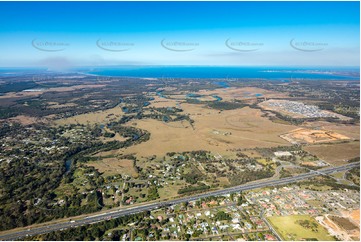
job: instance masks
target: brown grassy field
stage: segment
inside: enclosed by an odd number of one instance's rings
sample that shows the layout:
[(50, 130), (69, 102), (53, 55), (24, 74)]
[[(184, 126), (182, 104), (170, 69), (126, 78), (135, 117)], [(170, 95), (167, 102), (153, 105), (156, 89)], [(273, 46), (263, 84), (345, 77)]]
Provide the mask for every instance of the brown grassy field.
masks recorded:
[(219, 96), (225, 101), (231, 101), (235, 99), (240, 100), (253, 99), (257, 98), (256, 94), (261, 94), (260, 98), (270, 98), (274, 97), (283, 98), (288, 96), (287, 93), (282, 93), (263, 89), (254, 87), (236, 88), (231, 87), (233, 88), (223, 88), (212, 90), (202, 90), (197, 93), (197, 94), (204, 95), (215, 95)]
[(114, 158), (104, 158), (98, 161), (92, 161), (87, 163), (87, 166), (91, 166), (98, 170), (100, 172), (105, 174), (106, 175), (125, 174), (131, 176), (134, 178), (138, 176), (136, 171), (134, 170), (133, 165), (133, 161), (131, 160), (123, 159), (119, 159), (114, 157)]
[(339, 165), (347, 163), (347, 159), (348, 160), (352, 158), (359, 157), (360, 153), (360, 142), (358, 141), (354, 141), (354, 142), (335, 144), (324, 144), (308, 146), (304, 147), (304, 150), (332, 164), (333, 165)]
[[(125, 150), (107, 152), (112, 155), (133, 153), (145, 157), (153, 155), (161, 156), (171, 151), (178, 152), (196, 150), (207, 150), (227, 156), (234, 155), (231, 150), (240, 148), (271, 147), (282, 145), (292, 145), (279, 136), (299, 128), (294, 125), (273, 122), (263, 116), (263, 111), (247, 107), (239, 109), (221, 111), (209, 108), (201, 104), (192, 104), (184, 102), (183, 98), (176, 100), (154, 96), (155, 100), (151, 101), (150, 107), (177, 107), (183, 109), (183, 114), (189, 115), (194, 121), (193, 128), (188, 121), (172, 122), (167, 123), (150, 119), (134, 120), (126, 124), (127, 125), (147, 130), (152, 134), (149, 141), (130, 147)], [(308, 151), (329, 162), (337, 164), (341, 160), (355, 157), (359, 150), (358, 143), (313, 146), (307, 147)], [(85, 124), (106, 123), (113, 119), (118, 119), (124, 114), (119, 106), (108, 110), (79, 115), (65, 119), (55, 121), (56, 124), (80, 123)], [(201, 91), (197, 94), (206, 95), (217, 95), (226, 100), (241, 99), (259, 93), (266, 97), (280, 97), (288, 95), (255, 88), (225, 88), (208, 91)], [(311, 122), (305, 124), (305, 129), (319, 128), (330, 131), (341, 139), (346, 136), (355, 139), (359, 139), (359, 125), (348, 125), (334, 124), (327, 122)], [(183, 95), (170, 95), (171, 98)], [(122, 140), (121, 136), (113, 139)]]
[(154, 96), (154, 100), (151, 103), (150, 107), (158, 108), (163, 107), (176, 107), (177, 103), (179, 103), (179, 101), (174, 99), (169, 99), (163, 98), (156, 96)]
[[(193, 92), (196, 94), (202, 95), (196, 99), (202, 101), (212, 101), (217, 100), (212, 96), (218, 96), (222, 98), (222, 101), (232, 101), (236, 99), (239, 100), (251, 100), (255, 101), (256, 98), (273, 98), (271, 97), (283, 98), (287, 97), (287, 93), (281, 93), (253, 87), (237, 88), (231, 87), (233, 88), (223, 88), (211, 90), (201, 90), (198, 92)], [(178, 92), (173, 94), (166, 98), (162, 98), (157, 96), (154, 96), (155, 99), (150, 106), (155, 107), (160, 107), (171, 106), (175, 107), (177, 103), (181, 103), (185, 101), (189, 92)], [(256, 94), (261, 94), (261, 96), (256, 96)]]
[(259, 158), (263, 156), (255, 150), (245, 150), (247, 151), (243, 151), (241, 152), (249, 157), (254, 158)]
[(194, 121), (194, 129), (189, 125), (180, 122), (172, 123), (166, 123), (155, 120), (139, 120), (131, 123), (136, 123), (136, 127), (148, 130), (151, 134), (150, 141), (128, 148), (125, 153), (135, 153), (143, 156), (158, 155), (162, 155), (170, 151), (179, 152), (177, 151), (205, 150), (209, 150), (223, 154), (228, 150), (238, 148), (270, 147), (281, 145), (288, 145), (289, 143), (279, 137), (280, 134), (291, 130), (296, 126), (278, 124), (274, 123), (263, 117), (261, 117), (262, 113), (260, 110), (248, 108), (248, 107), (241, 109), (221, 111), (205, 108), (200, 105), (183, 103), (182, 107), (185, 113), (189, 114)]
[(58, 87), (48, 88), (37, 91), (31, 91), (33, 92), (27, 91), (13, 92), (9, 92), (4, 95), (0, 96), (0, 99), (14, 98), (17, 97), (32, 97), (37, 96), (46, 92), (62, 92), (73, 91), (78, 89), (93, 88), (101, 88), (105, 86), (106, 85), (100, 84), (95, 84), (93, 85), (78, 85), (67, 87)]
[(27, 125), (39, 122), (45, 122), (49, 121), (45, 118), (37, 118), (29, 116), (23, 115), (19, 115), (14, 117), (8, 119), (8, 120), (18, 122), (24, 125)]
[(76, 123), (83, 124), (87, 124), (106, 123), (113, 119), (118, 119), (124, 114), (122, 111), (121, 107), (118, 106), (111, 109), (106, 110), (102, 111), (92, 112), (84, 114), (78, 115), (63, 119), (60, 119), (53, 122), (58, 125), (73, 124), (78, 124)]
[[(135, 153), (141, 156), (162, 155), (168, 152), (173, 151), (209, 150), (224, 155), (231, 155), (228, 150), (242, 148), (267, 147), (282, 145), (289, 145), (289, 143), (278, 136), (296, 128), (296, 126), (275, 123), (260, 115), (264, 114), (260, 110), (248, 108), (220, 111), (204, 107), (199, 104), (191, 104), (176, 100), (162, 98), (155, 96), (155, 100), (151, 102), (151, 107), (182, 107), (184, 114), (188, 114), (195, 121), (193, 127), (186, 121), (166, 123), (155, 120), (138, 120), (130, 122), (126, 125), (134, 125), (138, 128), (144, 129), (150, 132), (151, 136), (150, 140), (144, 143), (131, 147), (124, 151), (111, 152), (112, 154), (127, 153)], [(115, 117), (119, 118), (123, 113), (119, 107), (104, 111), (96, 112), (76, 116), (65, 119), (54, 121), (58, 124), (81, 123), (85, 124), (104, 123)], [(251, 88), (241, 88), (225, 92), (221, 89), (224, 95), (229, 92), (233, 95), (234, 93), (251, 92), (264, 93), (267, 91)], [(114, 114), (110, 118), (109, 114)]]
[(69, 107), (74, 107), (78, 105), (74, 103), (70, 103), (60, 104), (56, 102), (48, 102), (47, 104), (49, 105), (48, 108), (55, 109)]

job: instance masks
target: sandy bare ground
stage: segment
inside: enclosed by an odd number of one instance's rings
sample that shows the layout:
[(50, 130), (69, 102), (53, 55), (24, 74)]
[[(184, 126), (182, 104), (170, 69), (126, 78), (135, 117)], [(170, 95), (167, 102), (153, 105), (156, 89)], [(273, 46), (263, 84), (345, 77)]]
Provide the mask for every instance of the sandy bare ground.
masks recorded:
[(318, 121), (314, 122), (308, 122), (303, 125), (304, 126), (311, 129), (317, 128), (318, 129), (328, 130), (344, 135), (353, 139), (360, 139), (360, 128), (359, 124), (354, 125), (346, 124), (342, 124), (332, 123), (324, 121)]
[(353, 222), (356, 226), (360, 227), (360, 209), (356, 209), (356, 210), (349, 211), (345, 210), (341, 212), (343, 217), (349, 218), (351, 222)]
[(346, 236), (349, 238), (347, 235), (348, 234), (343, 234), (340, 230), (337, 225), (334, 224), (331, 220), (327, 218), (327, 214), (326, 216), (318, 216), (315, 218), (317, 222), (319, 222), (322, 226), (326, 228), (330, 235), (335, 236), (336, 236), (339, 238), (341, 237), (343, 240), (350, 241), (350, 239), (345, 239), (345, 235)]
[(349, 140), (350, 138), (346, 136), (332, 131), (326, 130), (316, 130), (301, 128), (299, 128), (285, 134), (281, 135), (282, 138), (288, 141), (293, 144), (302, 143), (306, 143), (311, 144), (320, 143), (331, 142), (336, 141)]
[[(356, 240), (359, 241), (360, 237), (360, 231), (356, 229), (351, 231), (340, 228), (335, 222), (330, 219), (329, 215), (325, 215), (324, 218), (324, 219), (321, 224), (327, 228), (331, 234), (336, 235), (345, 241), (352, 241)], [(359, 225), (360, 224), (356, 225), (359, 226)]]
[(350, 217), (356, 224), (360, 225), (360, 209), (356, 209), (358, 210), (354, 210), (350, 213)]

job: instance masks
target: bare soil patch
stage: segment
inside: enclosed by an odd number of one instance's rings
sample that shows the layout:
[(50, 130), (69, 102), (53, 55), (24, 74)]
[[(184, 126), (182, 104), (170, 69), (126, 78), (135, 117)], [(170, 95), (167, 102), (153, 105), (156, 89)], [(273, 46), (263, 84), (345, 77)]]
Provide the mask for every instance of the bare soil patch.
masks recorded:
[(334, 222), (341, 228), (348, 231), (358, 229), (358, 227), (352, 223), (349, 219), (343, 217), (335, 216), (329, 216), (330, 219)]
[(323, 143), (337, 141), (349, 140), (350, 138), (344, 135), (339, 134), (335, 132), (327, 130), (316, 130), (301, 128), (292, 131), (288, 133), (281, 135), (282, 138), (288, 141), (293, 144), (307, 143), (308, 144)]
[(307, 146), (304, 147), (304, 150), (333, 165), (340, 165), (348, 163), (348, 160), (357, 157), (359, 157), (360, 153), (360, 144), (358, 140), (354, 142), (343, 143), (337, 144), (326, 144)]

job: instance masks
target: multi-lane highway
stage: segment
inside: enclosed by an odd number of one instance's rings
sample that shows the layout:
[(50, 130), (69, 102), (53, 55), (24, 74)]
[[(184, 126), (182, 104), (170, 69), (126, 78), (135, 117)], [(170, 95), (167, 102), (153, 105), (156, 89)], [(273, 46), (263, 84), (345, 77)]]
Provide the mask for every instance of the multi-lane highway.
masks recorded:
[(358, 162), (335, 167), (331, 167), (286, 178), (274, 180), (269, 180), (256, 182), (249, 184), (241, 185), (220, 190), (205, 193), (182, 198), (161, 202), (144, 205), (140, 205), (135, 207), (120, 209), (116, 211), (113, 210), (105, 213), (92, 215), (75, 220), (65, 221), (67, 222), (62, 221), (58, 223), (46, 225), (41, 225), (34, 228), (25, 228), (21, 230), (11, 231), (6, 232), (0, 235), (0, 240), (13, 240), (20, 239), (26, 236), (30, 236), (34, 235), (47, 233), (53, 231), (61, 230), (84, 225), (95, 223), (106, 220), (110, 218), (115, 218), (127, 215), (155, 209), (163, 206), (167, 206), (195, 200), (202, 198), (227, 194), (242, 191), (265, 187), (282, 185), (299, 181), (323, 174), (326, 175), (336, 172), (344, 171), (360, 165)]

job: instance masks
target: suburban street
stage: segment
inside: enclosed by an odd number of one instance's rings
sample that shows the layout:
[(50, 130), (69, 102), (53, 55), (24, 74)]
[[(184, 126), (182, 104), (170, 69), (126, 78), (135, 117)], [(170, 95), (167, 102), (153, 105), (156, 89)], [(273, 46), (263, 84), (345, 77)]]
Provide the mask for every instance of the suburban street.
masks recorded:
[(341, 166), (324, 168), (317, 171), (311, 171), (307, 173), (281, 179), (260, 181), (219, 190), (195, 195), (177, 199), (166, 201), (153, 203), (129, 208), (122, 208), (116, 211), (112, 210), (101, 214), (91, 215), (78, 219), (73, 220), (70, 218), (67, 222), (62, 221), (54, 224), (36, 225), (39, 227), (33, 228), (29, 228), (29, 227), (14, 231), (6, 231), (0, 236), (0, 240), (14, 240), (23, 238), (23, 237), (52, 232), (53, 231), (68, 229), (68, 228), (86, 225), (131, 214), (133, 214), (145, 211), (157, 209), (164, 206), (168, 206), (185, 202), (196, 200), (202, 198), (227, 194), (237, 192), (265, 187), (283, 185), (307, 179), (320, 175), (326, 175), (337, 172), (345, 171), (360, 165), (359, 161)]

